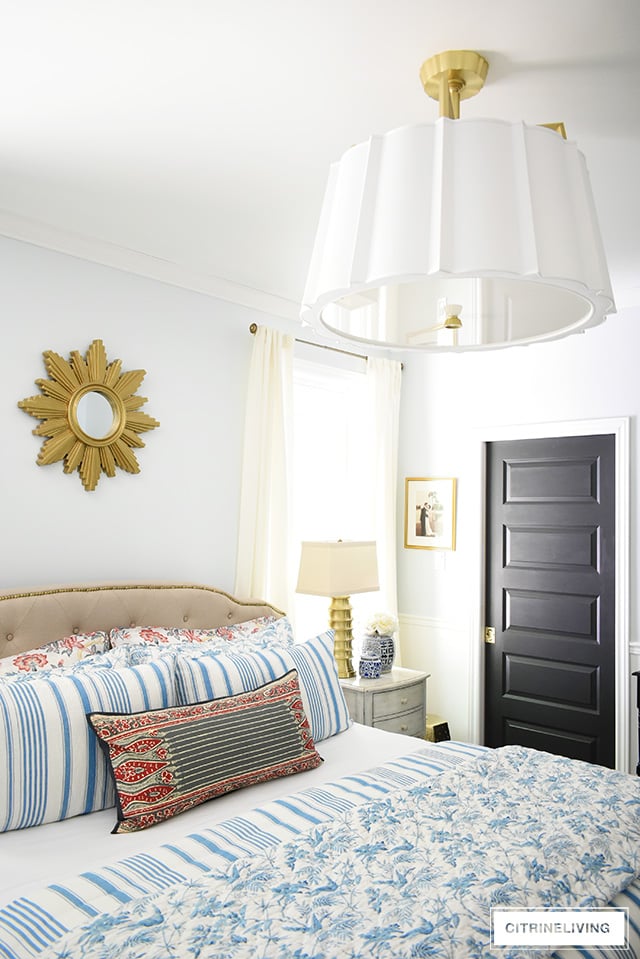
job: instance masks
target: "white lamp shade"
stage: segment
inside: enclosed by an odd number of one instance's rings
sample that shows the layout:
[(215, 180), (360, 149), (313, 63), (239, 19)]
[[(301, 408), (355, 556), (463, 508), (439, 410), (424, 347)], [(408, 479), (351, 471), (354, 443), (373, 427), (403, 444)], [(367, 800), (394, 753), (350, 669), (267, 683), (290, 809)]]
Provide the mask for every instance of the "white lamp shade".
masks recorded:
[(298, 581), (296, 591), (300, 593), (330, 597), (337, 597), (372, 591), (379, 589), (376, 543), (371, 541), (362, 542), (342, 541), (328, 542), (303, 542), (302, 547)]
[[(317, 329), (360, 342), (401, 349), (483, 349), (555, 338), (596, 325), (615, 307), (584, 156), (573, 143), (551, 129), (499, 120), (452, 120), (443, 117), (435, 123), (401, 128), (353, 147), (331, 168), (300, 316)], [(448, 330), (433, 333), (433, 326), (445, 319), (447, 302), (460, 303), (463, 326), (454, 340)]]

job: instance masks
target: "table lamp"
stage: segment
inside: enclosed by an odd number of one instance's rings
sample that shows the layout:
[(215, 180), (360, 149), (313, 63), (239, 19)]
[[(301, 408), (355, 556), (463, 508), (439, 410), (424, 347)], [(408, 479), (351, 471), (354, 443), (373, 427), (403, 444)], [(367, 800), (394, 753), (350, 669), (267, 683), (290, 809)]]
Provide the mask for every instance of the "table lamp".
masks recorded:
[(376, 542), (370, 541), (360, 542), (339, 540), (324, 542), (303, 542), (302, 546), (298, 581), (296, 591), (305, 594), (331, 597), (329, 612), (329, 625), (334, 631), (334, 654), (338, 667), (339, 678), (349, 678), (355, 676), (352, 658), (352, 609), (349, 595), (379, 590)]

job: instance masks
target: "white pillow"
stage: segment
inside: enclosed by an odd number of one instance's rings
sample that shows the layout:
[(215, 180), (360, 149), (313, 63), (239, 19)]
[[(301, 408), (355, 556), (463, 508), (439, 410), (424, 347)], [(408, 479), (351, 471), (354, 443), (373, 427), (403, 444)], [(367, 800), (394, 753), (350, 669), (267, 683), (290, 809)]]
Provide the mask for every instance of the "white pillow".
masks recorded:
[(348, 728), (351, 723), (343, 692), (339, 682), (336, 663), (333, 654), (333, 631), (328, 631), (303, 643), (248, 652), (208, 653), (201, 645), (189, 655), (179, 654), (175, 660), (177, 692), (180, 703), (185, 705), (253, 690), (270, 681), (281, 677), (293, 668), (297, 669), (305, 713), (310, 721), (314, 741), (318, 742)]

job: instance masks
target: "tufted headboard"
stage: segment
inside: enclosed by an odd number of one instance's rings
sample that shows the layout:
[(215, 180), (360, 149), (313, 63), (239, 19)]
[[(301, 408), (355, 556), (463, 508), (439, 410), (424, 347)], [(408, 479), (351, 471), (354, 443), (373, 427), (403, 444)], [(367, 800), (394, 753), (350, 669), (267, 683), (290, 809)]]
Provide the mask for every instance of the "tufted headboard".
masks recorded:
[(0, 657), (10, 656), (69, 635), (126, 626), (154, 626), (204, 628), (236, 623), (264, 615), (283, 615), (282, 611), (262, 601), (236, 599), (222, 590), (203, 585), (186, 584), (115, 583), (103, 585), (63, 586), (24, 591), (0, 592)]

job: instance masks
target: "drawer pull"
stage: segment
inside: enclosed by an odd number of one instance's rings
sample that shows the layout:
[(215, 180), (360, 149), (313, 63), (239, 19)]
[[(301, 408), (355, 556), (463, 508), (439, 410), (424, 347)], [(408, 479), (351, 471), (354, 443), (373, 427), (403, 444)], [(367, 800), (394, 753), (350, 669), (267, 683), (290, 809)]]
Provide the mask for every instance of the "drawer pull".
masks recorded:
[(406, 705), (408, 702), (408, 698), (404, 697), (406, 698), (401, 699), (401, 705)]
[(408, 729), (408, 725), (404, 724), (406, 725), (401, 725), (401, 727), (400, 727), (402, 732), (406, 732)]

